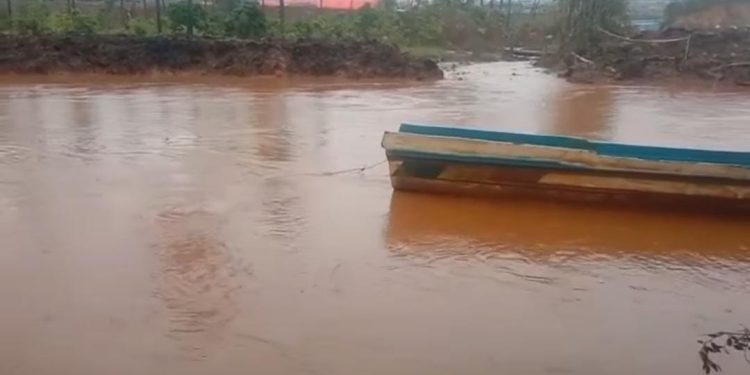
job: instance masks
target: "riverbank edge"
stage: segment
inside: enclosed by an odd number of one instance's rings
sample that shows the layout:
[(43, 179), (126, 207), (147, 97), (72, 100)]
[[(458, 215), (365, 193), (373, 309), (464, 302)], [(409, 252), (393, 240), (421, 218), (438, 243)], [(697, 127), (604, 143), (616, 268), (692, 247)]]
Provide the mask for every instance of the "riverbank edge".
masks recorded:
[(542, 56), (535, 64), (574, 83), (657, 83), (679, 81), (702, 82), (713, 85), (750, 87), (750, 28), (732, 28), (727, 30), (696, 31), (677, 29), (669, 29), (658, 32), (644, 32), (632, 37), (619, 36), (608, 32), (609, 39), (589, 51), (572, 53), (567, 56), (551, 55)]
[(269, 76), (292, 75), (315, 76), (337, 76), (349, 78), (391, 78), (421, 80), (437, 80), (443, 78), (443, 72), (433, 59), (416, 56), (401, 50), (398, 46), (372, 41), (334, 40), (289, 40), (277, 39), (249, 40), (194, 38), (167, 36), (100, 35), (86, 36), (56, 35), (36, 36), (0, 35), (0, 74), (32, 74), (87, 73), (119, 75), (142, 75), (158, 73), (177, 73), (210, 74), (236, 76)]

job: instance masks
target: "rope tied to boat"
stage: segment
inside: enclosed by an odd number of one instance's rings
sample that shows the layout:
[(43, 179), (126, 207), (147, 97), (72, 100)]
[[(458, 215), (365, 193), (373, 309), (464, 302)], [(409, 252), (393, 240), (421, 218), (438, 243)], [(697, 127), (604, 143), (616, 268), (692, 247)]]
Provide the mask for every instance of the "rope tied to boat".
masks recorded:
[(307, 175), (330, 176), (343, 174), (355, 172), (360, 173), (360, 174), (366, 171), (374, 168), (387, 162), (387, 158), (376, 163), (363, 166), (364, 167), (352, 168), (344, 169), (340, 170), (317, 173), (305, 174)]
[(280, 175), (268, 177), (271, 179), (282, 178), (294, 177), (299, 176), (311, 176), (326, 177), (339, 175), (343, 175), (349, 173), (354, 173), (361, 174), (367, 171), (377, 167), (387, 162), (387, 159), (384, 159), (376, 163), (370, 164), (365, 165), (361, 167), (356, 167), (330, 171), (301, 173), (296, 174)]

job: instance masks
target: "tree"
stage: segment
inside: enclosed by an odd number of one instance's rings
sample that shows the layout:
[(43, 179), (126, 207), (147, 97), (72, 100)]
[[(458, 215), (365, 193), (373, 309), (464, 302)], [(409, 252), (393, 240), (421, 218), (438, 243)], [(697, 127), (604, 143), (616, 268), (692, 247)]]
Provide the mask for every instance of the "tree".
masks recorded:
[(9, 26), (12, 33), (13, 30), (13, 13), (12, 0), (7, 0), (7, 11), (9, 22)]
[(124, 27), (128, 26), (127, 25), (125, 9), (124, 0), (120, 0), (120, 12), (121, 22), (123, 26)]
[(227, 35), (243, 38), (255, 38), (265, 36), (268, 30), (268, 24), (264, 13), (256, 3), (251, 3), (239, 7), (232, 11), (225, 22), (225, 31)]
[(750, 329), (744, 328), (743, 330), (731, 332), (727, 332), (723, 331), (707, 335), (708, 339), (697, 341), (701, 346), (699, 352), (699, 356), (702, 362), (703, 371), (707, 374), (721, 371), (721, 367), (711, 358), (711, 354), (724, 353), (729, 354), (731, 350), (742, 351), (746, 361), (750, 364), (750, 359), (748, 356), (748, 350), (750, 350)]
[(192, 0), (188, 0), (170, 4), (167, 8), (167, 15), (174, 32), (185, 32), (191, 36), (195, 29), (201, 31), (206, 31), (208, 24), (208, 16), (204, 8), (200, 5), (194, 4)]
[(603, 36), (601, 29), (612, 31), (622, 31), (628, 23), (628, 13), (626, 0), (560, 0), (559, 5), (561, 48), (561, 53), (565, 55), (571, 52), (587, 51), (595, 48), (601, 43)]
[(541, 0), (533, 0), (529, 13), (532, 19), (536, 18), (537, 14), (537, 12), (540, 6)]
[[(192, 36), (194, 33), (195, 18), (193, 17), (193, 13), (192, 11), (188, 13), (190, 16), (187, 23), (187, 31), (188, 35)], [(193, 6), (193, 0), (187, 0), (188, 7), (192, 10)]]
[(161, 15), (162, 5), (162, 0), (156, 0), (156, 15), (157, 27), (157, 31), (160, 35), (162, 32), (162, 19)]

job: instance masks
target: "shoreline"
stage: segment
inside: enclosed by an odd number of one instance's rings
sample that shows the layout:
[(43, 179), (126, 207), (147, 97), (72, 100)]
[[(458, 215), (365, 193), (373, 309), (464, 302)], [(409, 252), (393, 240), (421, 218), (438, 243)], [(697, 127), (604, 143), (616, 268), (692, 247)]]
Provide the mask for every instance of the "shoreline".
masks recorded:
[(397, 46), (371, 41), (364, 42), (345, 40), (326, 41), (322, 40), (252, 40), (158, 37), (143, 37), (127, 35), (65, 36), (26, 36), (2, 35), (0, 41), (0, 74), (18, 75), (95, 74), (118, 76), (148, 75), (218, 75), (232, 77), (274, 77), (292, 76), (341, 77), (352, 79), (387, 78), (417, 80), (438, 80), (443, 78), (443, 73), (434, 60), (416, 57), (401, 51)]
[(572, 53), (568, 56), (557, 60), (543, 61), (540, 65), (559, 71), (561, 76), (573, 82), (584, 83), (619, 82), (637, 82), (700, 81), (715, 86), (734, 86), (746, 88), (750, 87), (750, 28), (732, 28), (712, 31), (695, 31), (680, 29), (668, 29), (658, 32), (643, 32), (631, 38), (609, 33), (605, 41), (587, 53)]

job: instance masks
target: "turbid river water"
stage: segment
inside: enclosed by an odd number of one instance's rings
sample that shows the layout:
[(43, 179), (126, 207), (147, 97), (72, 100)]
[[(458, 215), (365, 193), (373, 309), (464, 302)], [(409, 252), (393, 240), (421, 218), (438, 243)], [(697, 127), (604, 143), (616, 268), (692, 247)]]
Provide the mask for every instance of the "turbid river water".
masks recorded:
[[(568, 134), (646, 144), (750, 150), (750, 94), (695, 87), (639, 87), (573, 86), (518, 62), (463, 66), (438, 83), (350, 82), (336, 80), (199, 78), (144, 82), (93, 77), (5, 77), (0, 84), (0, 374), (6, 375), (399, 374), (700, 374), (697, 339), (703, 333), (750, 325), (750, 219), (572, 205), (552, 202), (465, 199), (391, 192), (385, 164), (361, 172), (329, 173), (379, 163), (385, 156), (378, 145), (383, 131), (396, 129), (401, 121), (480, 126), (513, 131)], [(719, 358), (727, 374), (750, 372), (741, 355)]]

